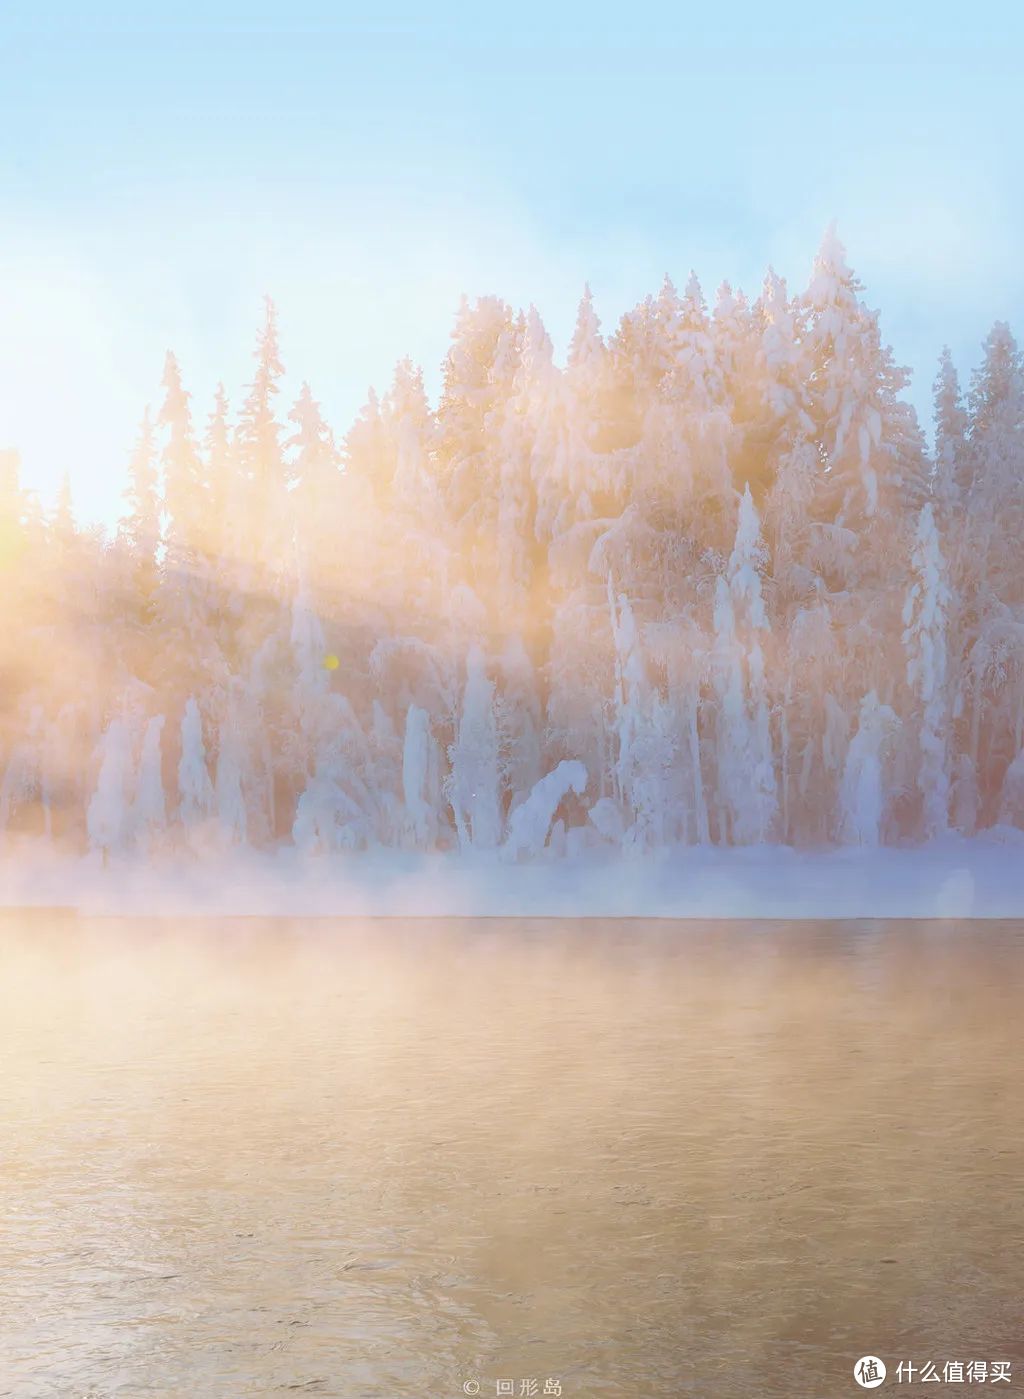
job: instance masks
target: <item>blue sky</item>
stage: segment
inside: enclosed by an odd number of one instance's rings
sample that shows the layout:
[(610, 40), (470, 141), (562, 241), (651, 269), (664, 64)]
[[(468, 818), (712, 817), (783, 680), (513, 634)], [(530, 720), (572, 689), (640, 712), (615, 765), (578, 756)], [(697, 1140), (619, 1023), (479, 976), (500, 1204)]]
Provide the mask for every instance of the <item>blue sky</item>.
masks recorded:
[(51, 4), (7, 0), (0, 10), (0, 445), (21, 449), (26, 482), (49, 496), (67, 469), (83, 517), (112, 520), (141, 407), (157, 399), (164, 350), (176, 349), (201, 419), (218, 378), (238, 397), (265, 290), (277, 298), (290, 389), (307, 377), (341, 435), (373, 383), (384, 388), (396, 358), (412, 353), (435, 388), (459, 294), (499, 293), (516, 305), (536, 302), (559, 348), (566, 343), (582, 283), (589, 278), (606, 328), (668, 272), (681, 282), (693, 266), (710, 295), (723, 277), (755, 293), (768, 263), (802, 287), (823, 228), (833, 216), (899, 360), (915, 369), (914, 401), (926, 410), (938, 351), (948, 340), (965, 375), (993, 319), (1006, 318), (1024, 335), (1024, 260), (1020, 255), (1024, 188), (1019, 89), (1024, 17), (1010, 4), (681, 4), (356, 7), (307, 3)]

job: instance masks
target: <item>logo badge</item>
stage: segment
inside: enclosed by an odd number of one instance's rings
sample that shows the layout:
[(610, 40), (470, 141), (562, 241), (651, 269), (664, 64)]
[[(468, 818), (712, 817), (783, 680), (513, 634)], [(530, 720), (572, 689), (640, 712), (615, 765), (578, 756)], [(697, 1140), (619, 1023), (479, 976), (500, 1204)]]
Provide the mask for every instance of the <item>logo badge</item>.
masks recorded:
[(874, 1389), (884, 1384), (886, 1369), (884, 1362), (879, 1358), (874, 1356), (865, 1356), (856, 1362), (854, 1369), (854, 1378), (861, 1387), (867, 1389)]

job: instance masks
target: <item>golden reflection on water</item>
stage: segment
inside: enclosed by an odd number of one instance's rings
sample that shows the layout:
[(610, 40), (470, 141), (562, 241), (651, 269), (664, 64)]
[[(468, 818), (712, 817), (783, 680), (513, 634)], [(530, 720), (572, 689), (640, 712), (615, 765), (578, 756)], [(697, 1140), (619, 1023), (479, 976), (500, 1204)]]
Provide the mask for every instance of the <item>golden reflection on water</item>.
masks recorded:
[(43, 916), (0, 922), (0, 1396), (241, 1396), (293, 1391), (351, 1399), (448, 1399), (474, 1383), (493, 1396), (498, 1378), (560, 1380), (563, 1396), (827, 1396), (852, 1394), (855, 1359), (1010, 1360), (1024, 1384), (1020, 1303), (1024, 1145), (1020, 1022), (1024, 930), (1011, 924), (736, 925), (557, 923), (100, 923)]

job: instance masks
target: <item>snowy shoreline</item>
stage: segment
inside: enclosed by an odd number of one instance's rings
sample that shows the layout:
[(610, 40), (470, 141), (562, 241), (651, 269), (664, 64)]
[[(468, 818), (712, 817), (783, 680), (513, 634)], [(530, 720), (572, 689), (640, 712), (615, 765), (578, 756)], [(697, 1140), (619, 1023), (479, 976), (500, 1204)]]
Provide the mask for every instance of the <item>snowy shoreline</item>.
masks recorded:
[(105, 869), (95, 856), (62, 859), (29, 847), (0, 860), (0, 909), (66, 909), (83, 915), (141, 917), (229, 916), (406, 918), (454, 917), (732, 919), (861, 919), (1024, 918), (1024, 843), (1019, 832), (996, 831), (970, 840), (951, 837), (923, 846), (798, 851), (788, 847), (691, 847), (632, 858), (591, 853), (577, 858), (517, 864), (493, 858), (387, 852), (311, 858), (289, 849), (222, 860), (113, 860)]

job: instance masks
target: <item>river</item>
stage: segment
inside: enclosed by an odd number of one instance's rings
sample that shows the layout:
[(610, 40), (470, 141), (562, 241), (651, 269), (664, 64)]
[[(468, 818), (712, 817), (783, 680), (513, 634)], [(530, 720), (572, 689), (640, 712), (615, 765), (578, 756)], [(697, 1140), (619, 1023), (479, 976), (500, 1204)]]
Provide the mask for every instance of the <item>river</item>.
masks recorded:
[(620, 922), (117, 921), (38, 913), (0, 919), (0, 1396), (188, 1396), (195, 1399), (297, 1393), (353, 1399), (456, 1399), (459, 1394), (808, 1399), (853, 1394), (857, 1358), (877, 1355), (889, 1367), (913, 1363), (1010, 1365), (1011, 1393), (1024, 1382), (1021, 1315), (1024, 1153), (1024, 925), (1007, 923), (719, 924)]

